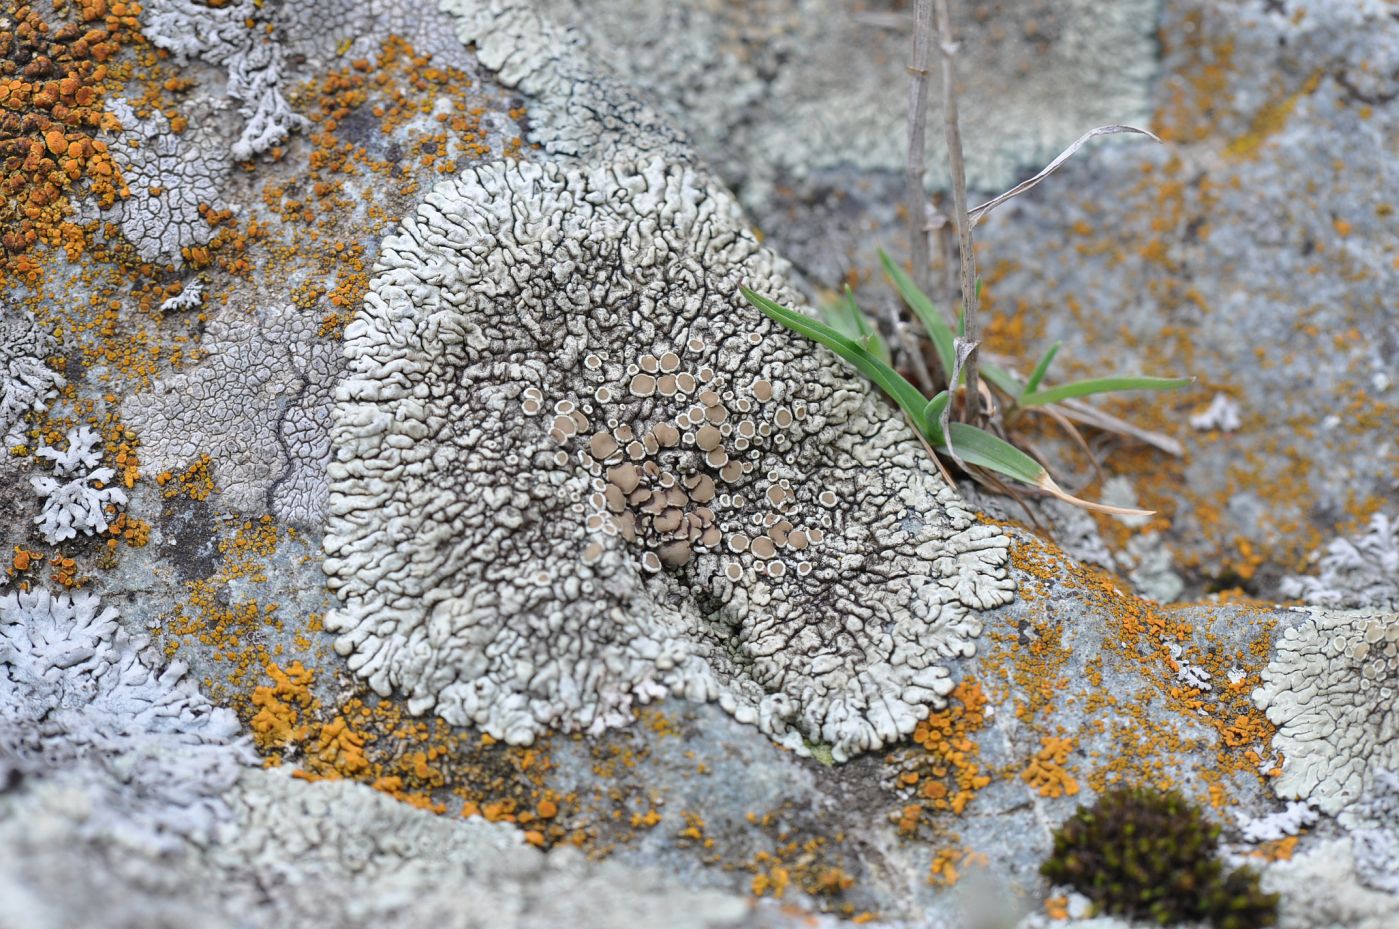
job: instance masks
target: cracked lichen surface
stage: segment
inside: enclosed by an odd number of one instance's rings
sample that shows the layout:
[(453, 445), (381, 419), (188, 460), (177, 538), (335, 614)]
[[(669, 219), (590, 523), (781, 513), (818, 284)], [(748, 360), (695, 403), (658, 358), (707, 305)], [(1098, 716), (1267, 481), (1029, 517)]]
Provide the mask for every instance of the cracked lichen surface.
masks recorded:
[(1006, 537), (976, 520), (936, 473), (905, 425), (854, 376), (741, 301), (740, 282), (791, 302), (779, 262), (744, 229), (734, 200), (692, 169), (649, 158), (580, 170), (497, 161), (439, 185), (397, 235), (388, 239), (363, 312), (345, 331), (349, 373), (337, 391), (325, 569), (343, 605), (325, 620), (354, 670), (381, 693), (405, 692), (410, 706), (521, 744), (548, 728), (597, 730), (627, 721), (631, 706), (669, 693), (710, 700), (800, 751), (803, 736), (830, 744), (838, 758), (899, 739), (952, 688), (945, 660), (973, 654), (982, 610), (1010, 601)]
[(314, 524), (323, 512), (326, 493), (325, 462), (329, 455), (330, 395), (343, 363), (333, 342), (317, 335), (319, 321), (287, 307), (270, 308), (252, 318), (231, 311), (212, 323), (204, 341), (209, 355), (201, 365), (163, 379), (153, 390), (130, 397), (123, 408), (126, 418), (147, 440), (146, 463), (155, 471), (175, 470), (212, 452), (214, 475), (228, 505), (242, 511), (271, 512), (293, 524)]
[(1286, 756), (1282, 771), (1274, 786), (1281, 797), (1308, 800), (1333, 816), (1358, 799), (1369, 789), (1379, 771), (1399, 768), (1399, 615), (1362, 612), (1330, 612), (1317, 610), (1299, 625), (1287, 629), (1276, 643), (1274, 657), (1263, 673), (1261, 687), (1254, 691), (1253, 699), (1279, 729), (1273, 744)]

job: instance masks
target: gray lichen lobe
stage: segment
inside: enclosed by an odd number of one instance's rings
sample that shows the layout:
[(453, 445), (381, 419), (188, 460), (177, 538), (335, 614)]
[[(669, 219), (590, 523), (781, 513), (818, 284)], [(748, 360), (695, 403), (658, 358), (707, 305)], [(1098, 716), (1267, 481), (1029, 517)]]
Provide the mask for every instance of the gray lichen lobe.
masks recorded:
[(0, 312), (0, 433), (7, 448), (22, 443), (25, 415), (43, 409), (65, 383), (64, 378), (47, 365), (47, 356), (56, 348), (53, 338), (41, 330), (27, 311), (6, 306)]
[(1262, 674), (1262, 686), (1253, 692), (1254, 701), (1279, 728), (1273, 744), (1285, 754), (1284, 768), (1274, 785), (1280, 797), (1307, 800), (1333, 816), (1357, 800), (1371, 787), (1378, 772), (1399, 767), (1399, 615), (1362, 612), (1332, 612), (1316, 610), (1299, 625), (1286, 630), (1276, 643), (1274, 657)]
[(941, 660), (972, 654), (981, 610), (1010, 600), (1006, 537), (975, 519), (936, 474), (906, 428), (858, 379), (742, 302), (740, 282), (792, 302), (777, 260), (747, 232), (735, 202), (696, 171), (655, 158), (582, 170), (497, 161), (440, 184), (384, 248), (364, 309), (345, 334), (349, 373), (337, 392), (324, 568), (343, 605), (326, 619), (351, 667), (380, 692), (405, 691), (411, 707), (524, 744), (547, 728), (595, 730), (627, 722), (632, 705), (671, 693), (711, 700), (799, 751), (804, 736), (832, 745), (840, 758), (905, 736), (953, 684)]
[(120, 828), (129, 841), (157, 851), (177, 847), (182, 838), (205, 838), (230, 812), (224, 795), (253, 756), (232, 711), (211, 705), (188, 678), (179, 662), (163, 666), (142, 640), (132, 638), (119, 626), (116, 609), (103, 607), (94, 593), (56, 594), (39, 589), (0, 595), (0, 786), (16, 778), (65, 776), (82, 791), (90, 810), (89, 824), (92, 829)]

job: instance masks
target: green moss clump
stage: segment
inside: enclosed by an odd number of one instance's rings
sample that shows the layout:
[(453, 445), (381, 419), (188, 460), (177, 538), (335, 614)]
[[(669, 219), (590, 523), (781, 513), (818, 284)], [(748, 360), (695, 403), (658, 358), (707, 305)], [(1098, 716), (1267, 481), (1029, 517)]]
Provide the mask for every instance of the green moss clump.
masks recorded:
[(1095, 902), (1098, 911), (1163, 924), (1206, 920), (1220, 929), (1258, 929), (1276, 924), (1278, 895), (1261, 892), (1257, 871), (1243, 867), (1227, 873), (1217, 855), (1220, 830), (1179, 793), (1117, 787), (1101, 795), (1092, 806), (1081, 808), (1055, 832), (1053, 852), (1040, 871), (1052, 882), (1071, 886)]

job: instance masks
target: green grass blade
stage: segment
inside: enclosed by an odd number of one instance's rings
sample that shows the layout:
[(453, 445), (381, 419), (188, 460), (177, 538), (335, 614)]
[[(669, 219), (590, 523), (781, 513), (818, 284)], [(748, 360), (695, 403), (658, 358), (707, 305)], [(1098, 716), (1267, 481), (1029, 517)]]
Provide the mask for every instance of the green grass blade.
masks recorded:
[(922, 413), (927, 401), (917, 388), (865, 348), (830, 327), (776, 303), (742, 286), (741, 292), (745, 298), (762, 312), (780, 324), (825, 346), (847, 361), (878, 386), (916, 422)]
[(1193, 383), (1193, 378), (1119, 377), (1105, 377), (1074, 382), (1034, 392), (1028, 391), (1018, 399), (1021, 406), (1041, 405), (1102, 393), (1131, 390), (1162, 390), (1179, 388)]
[(870, 319), (858, 306), (851, 290), (847, 285), (844, 295), (823, 309), (822, 314), (827, 323), (842, 334), (868, 350), (879, 359), (887, 364), (891, 362), (891, 355), (887, 345)]
[(1025, 385), (1023, 393), (1028, 394), (1033, 394), (1039, 385), (1062, 345), (1062, 341), (1056, 341), (1046, 352), (1037, 365)]
[(1018, 398), (1024, 391), (1023, 386), (1006, 370), (988, 362), (982, 362), (979, 366), (979, 373), (982, 378), (1011, 397)]
[(880, 250), (880, 259), (885, 271), (906, 303), (918, 318), (933, 344), (945, 373), (950, 373), (953, 367), (954, 349), (954, 338), (952, 330), (930, 300), (912, 280), (884, 251)]
[(933, 445), (941, 445), (944, 441), (941, 424), (942, 411), (947, 405), (950, 399), (949, 391), (943, 390), (930, 400), (927, 403), (923, 410), (921, 421), (926, 436)]
[[(1046, 470), (1031, 457), (998, 437), (971, 425), (955, 422), (950, 424), (949, 430), (958, 456), (966, 463), (984, 468), (1029, 484), (1064, 501), (1083, 508), (1120, 515), (1152, 515), (1152, 511), (1107, 505), (1081, 499), (1068, 493), (1058, 486)], [(946, 446), (937, 449), (946, 453)]]
[(965, 462), (1008, 476), (1025, 483), (1038, 486), (1047, 475), (1045, 469), (1031, 457), (993, 434), (968, 424), (953, 421), (948, 428), (958, 456)]

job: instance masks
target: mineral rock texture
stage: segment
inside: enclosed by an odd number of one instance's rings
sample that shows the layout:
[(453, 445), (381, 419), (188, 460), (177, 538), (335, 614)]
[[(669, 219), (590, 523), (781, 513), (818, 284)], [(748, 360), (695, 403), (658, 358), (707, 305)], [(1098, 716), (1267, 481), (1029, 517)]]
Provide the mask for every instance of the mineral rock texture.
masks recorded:
[(777, 260), (744, 229), (736, 203), (695, 170), (652, 157), (581, 170), (498, 161), (439, 185), (397, 235), (388, 239), (362, 314), (345, 330), (349, 373), (337, 392), (325, 569), (344, 606), (326, 618), (352, 668), (381, 693), (405, 691), (411, 707), (524, 744), (547, 728), (597, 730), (624, 722), (632, 705), (669, 693), (711, 700), (799, 751), (805, 738), (830, 744), (838, 759), (906, 735), (952, 685), (941, 659), (972, 654), (979, 611), (1010, 600), (1006, 537), (973, 519), (887, 405), (830, 357), (770, 323), (738, 295), (740, 282), (790, 302)]

